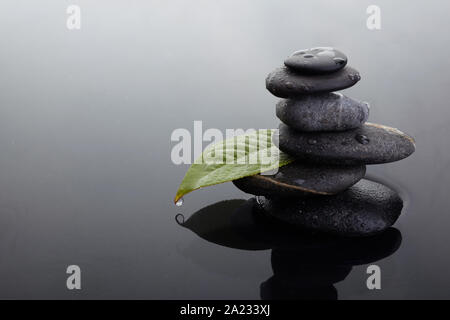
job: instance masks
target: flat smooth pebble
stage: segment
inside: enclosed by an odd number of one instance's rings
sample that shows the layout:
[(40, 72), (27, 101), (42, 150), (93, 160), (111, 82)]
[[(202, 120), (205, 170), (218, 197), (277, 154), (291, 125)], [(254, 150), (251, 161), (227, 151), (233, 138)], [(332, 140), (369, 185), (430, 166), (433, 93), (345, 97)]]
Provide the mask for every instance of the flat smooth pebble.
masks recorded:
[(343, 131), (360, 127), (366, 122), (369, 115), (369, 107), (368, 103), (355, 100), (339, 93), (322, 93), (324, 94), (307, 95), (294, 99), (283, 99), (278, 102), (276, 106), (276, 116), (284, 123), (295, 130), (304, 131)]
[(366, 170), (365, 165), (347, 166), (325, 165), (313, 165), (294, 161), (294, 162), (279, 168), (277, 173), (273, 175), (263, 175), (259, 174), (239, 179), (233, 181), (234, 185), (243, 191), (254, 195), (289, 197), (316, 195), (329, 195), (338, 193), (348, 188), (356, 183), (364, 177)]
[(406, 158), (415, 151), (415, 144), (413, 138), (394, 128), (372, 123), (365, 123), (361, 128), (338, 132), (304, 132), (296, 131), (281, 123), (279, 127), (279, 148), (284, 152), (301, 160), (308, 162), (334, 164), (342, 165), (363, 164), (377, 164), (393, 162)]
[(337, 49), (330, 47), (318, 47), (314, 48), (296, 51), (284, 61), (284, 65), (295, 71), (301, 73), (308, 73), (319, 74), (336, 72), (346, 66), (348, 60), (346, 55)]
[(342, 193), (332, 196), (287, 199), (283, 198), (271, 198), (259, 197), (258, 201), (260, 210), (287, 223), (318, 231), (329, 233), (341, 236), (364, 236), (373, 235), (381, 232), (393, 225), (401, 213), (403, 206), (403, 201), (395, 191), (379, 183), (364, 179)]
[(313, 75), (303, 74), (298, 74), (286, 67), (282, 67), (278, 68), (269, 74), (266, 78), (266, 88), (275, 96), (283, 98), (292, 98), (301, 96), (307, 94), (330, 92), (340, 90), (351, 87), (361, 79), (359, 72), (348, 66), (338, 71), (330, 74)]

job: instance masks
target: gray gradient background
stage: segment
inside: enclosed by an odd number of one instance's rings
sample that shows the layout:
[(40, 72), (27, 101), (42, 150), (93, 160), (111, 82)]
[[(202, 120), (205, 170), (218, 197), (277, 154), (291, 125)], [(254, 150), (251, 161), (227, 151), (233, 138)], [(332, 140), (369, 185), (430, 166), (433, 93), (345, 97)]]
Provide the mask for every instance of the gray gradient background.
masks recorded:
[[(314, 46), (335, 46), (348, 54), (349, 64), (361, 71), (362, 81), (345, 93), (371, 103), (370, 120), (399, 128), (417, 138), (417, 152), (402, 162), (369, 167), (369, 172), (397, 187), (407, 201), (407, 207), (396, 226), (403, 234), (403, 244), (395, 254), (379, 262), (383, 276), (382, 291), (368, 291), (365, 286), (365, 266), (356, 267), (346, 280), (336, 285), (341, 299), (416, 298), (450, 298), (450, 224), (448, 187), (450, 183), (449, 58), (450, 3), (444, 0), (420, 1), (224, 1), (110, 1), (36, 1), (2, 0), (0, 6), (0, 298), (259, 298), (259, 285), (272, 275), (269, 251), (254, 252), (230, 249), (206, 242), (174, 222), (175, 213), (183, 213), (186, 217), (202, 207), (224, 199), (247, 198), (230, 183), (198, 191), (188, 196), (184, 207), (176, 208), (171, 200), (188, 166), (174, 166), (170, 160), (170, 134), (176, 127), (192, 130), (193, 120), (203, 120), (204, 128), (269, 128), (279, 126), (274, 112), (277, 99), (265, 90), (264, 77), (294, 50)], [(79, 264), (82, 270), (82, 291), (67, 291), (65, 268), (70, 264)], [(375, 3), (382, 8), (382, 31), (369, 31), (366, 27), (366, 7)], [(66, 30), (66, 6), (73, 3), (82, 8), (82, 30)]]

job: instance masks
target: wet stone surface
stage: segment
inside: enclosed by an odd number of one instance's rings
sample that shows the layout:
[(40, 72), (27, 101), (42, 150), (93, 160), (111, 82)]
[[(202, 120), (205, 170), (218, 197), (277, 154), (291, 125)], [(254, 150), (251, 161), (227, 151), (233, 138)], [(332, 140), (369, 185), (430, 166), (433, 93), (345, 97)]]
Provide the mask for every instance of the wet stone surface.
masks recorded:
[(288, 197), (318, 195), (328, 195), (337, 193), (343, 191), (357, 182), (364, 177), (366, 170), (365, 165), (347, 166), (325, 165), (313, 165), (294, 161), (294, 162), (279, 168), (277, 173), (273, 175), (255, 175), (232, 181), (235, 185), (244, 192), (256, 195)]
[(283, 98), (293, 98), (308, 94), (330, 92), (340, 90), (351, 87), (361, 79), (359, 72), (351, 67), (348, 66), (338, 71), (330, 74), (313, 75), (305, 74), (299, 74), (286, 67), (280, 67), (269, 74), (266, 79), (266, 88), (275, 96)]
[(406, 158), (415, 151), (415, 144), (413, 139), (404, 133), (394, 128), (371, 123), (366, 123), (361, 128), (338, 132), (301, 132), (293, 130), (284, 124), (280, 124), (279, 129), (279, 148), (283, 151), (301, 160), (309, 162), (346, 165), (355, 164), (377, 164), (393, 162)]
[(335, 72), (345, 67), (347, 63), (347, 56), (339, 50), (329, 47), (319, 47), (310, 49), (300, 50), (295, 52), (284, 61), (285, 66), (297, 72), (301, 73), (322, 74)]
[(342, 131), (361, 127), (367, 119), (369, 115), (369, 107), (368, 103), (355, 100), (339, 93), (322, 93), (324, 94), (307, 95), (294, 99), (283, 99), (278, 102), (276, 106), (276, 116), (284, 123), (295, 130), (302, 131)]
[(290, 224), (305, 228), (341, 236), (362, 236), (373, 235), (381, 232), (393, 225), (401, 213), (403, 206), (403, 201), (395, 191), (379, 183), (364, 179), (338, 195), (303, 198), (271, 198), (259, 197), (258, 202), (260, 211)]

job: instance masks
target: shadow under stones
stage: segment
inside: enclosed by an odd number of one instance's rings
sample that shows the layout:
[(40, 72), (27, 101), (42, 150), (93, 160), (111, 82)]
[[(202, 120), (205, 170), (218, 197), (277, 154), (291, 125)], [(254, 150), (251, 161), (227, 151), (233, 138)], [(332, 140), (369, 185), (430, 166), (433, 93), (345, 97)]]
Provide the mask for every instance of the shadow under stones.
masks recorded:
[(256, 210), (257, 204), (255, 197), (248, 200), (228, 200), (219, 202), (199, 210), (185, 221), (176, 221), (182, 226), (187, 228), (206, 241), (230, 248), (246, 250), (271, 250), (271, 264), (274, 275), (260, 285), (260, 294), (262, 299), (338, 299), (338, 294), (334, 284), (344, 280), (351, 271), (353, 266), (372, 263), (391, 255), (400, 247), (402, 238), (400, 231), (392, 227), (380, 234), (371, 237), (355, 238), (341, 237), (304, 230), (279, 221)]

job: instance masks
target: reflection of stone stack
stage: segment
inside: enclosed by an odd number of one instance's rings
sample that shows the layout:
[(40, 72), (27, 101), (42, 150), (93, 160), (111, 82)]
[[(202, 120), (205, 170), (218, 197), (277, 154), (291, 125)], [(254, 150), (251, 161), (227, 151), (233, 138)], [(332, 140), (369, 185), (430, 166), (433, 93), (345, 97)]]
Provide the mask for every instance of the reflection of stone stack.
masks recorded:
[(344, 280), (349, 274), (354, 266), (369, 264), (377, 261), (393, 253), (401, 246), (401, 234), (396, 228), (389, 228), (384, 233), (372, 237), (368, 237), (355, 241), (350, 238), (331, 239), (327, 240), (320, 238), (315, 241), (322, 239), (320, 246), (307, 246), (298, 244), (296, 248), (273, 248), (271, 255), (271, 263), (274, 275), (261, 285), (261, 299), (304, 299), (313, 300), (324, 299), (329, 300), (338, 298), (338, 294), (334, 284)]
[[(393, 254), (400, 247), (402, 238), (401, 233), (395, 228), (389, 228), (382, 233), (374, 236), (356, 239), (347, 237), (339, 237), (323, 234), (314, 234), (300, 231), (294, 227), (282, 223), (271, 216), (259, 214), (257, 201), (253, 198), (248, 200), (232, 200), (222, 201), (206, 207), (194, 213), (186, 220), (177, 220), (183, 227), (187, 228), (206, 241), (228, 248), (239, 249), (239, 253), (245, 255), (245, 251), (271, 250), (271, 263), (273, 275), (260, 285), (261, 299), (338, 299), (338, 293), (334, 284), (345, 279), (354, 266), (372, 264)], [(209, 267), (211, 262), (208, 254), (195, 246), (190, 257), (197, 263), (204, 264)], [(244, 270), (255, 272), (253, 268), (247, 269), (238, 264), (231, 263), (223, 267), (227, 274), (235, 272), (245, 278)], [(202, 246), (202, 250), (211, 246)]]
[(274, 95), (283, 99), (278, 102), (276, 108), (276, 115), (283, 122), (279, 128), (279, 148), (298, 160), (283, 167), (275, 175), (257, 175), (233, 181), (235, 185), (243, 191), (260, 196), (259, 203), (264, 211), (288, 222), (312, 229), (343, 235), (370, 235), (384, 230), (393, 224), (401, 213), (402, 201), (394, 191), (381, 184), (361, 179), (365, 176), (366, 164), (378, 164), (401, 160), (414, 152), (415, 148), (413, 139), (396, 129), (366, 122), (369, 112), (369, 107), (367, 103), (357, 101), (334, 91), (351, 87), (360, 80), (360, 75), (356, 70), (346, 65), (347, 57), (342, 53), (332, 48), (315, 48), (296, 52), (284, 61), (285, 66), (277, 69), (268, 75), (265, 86)]

